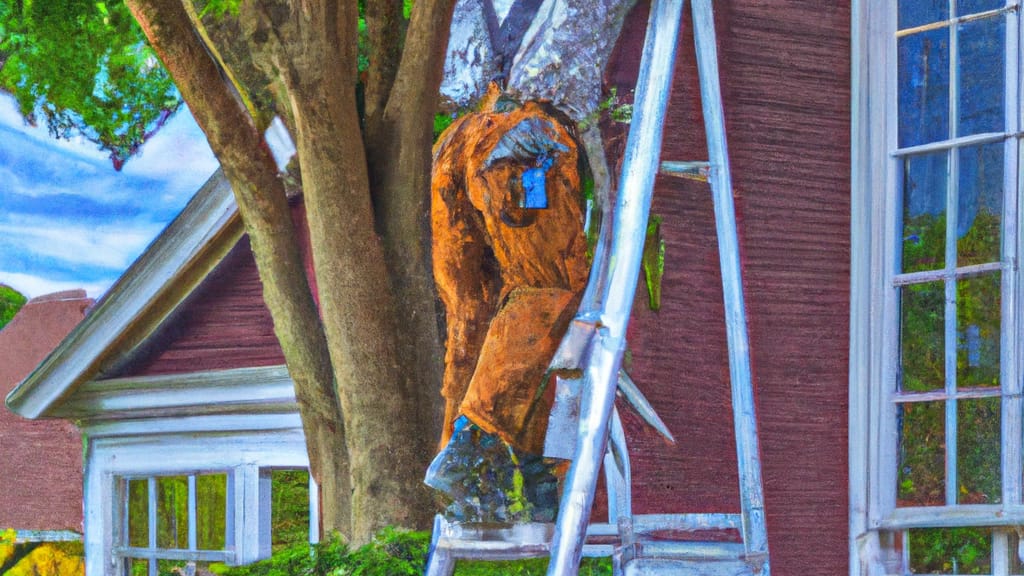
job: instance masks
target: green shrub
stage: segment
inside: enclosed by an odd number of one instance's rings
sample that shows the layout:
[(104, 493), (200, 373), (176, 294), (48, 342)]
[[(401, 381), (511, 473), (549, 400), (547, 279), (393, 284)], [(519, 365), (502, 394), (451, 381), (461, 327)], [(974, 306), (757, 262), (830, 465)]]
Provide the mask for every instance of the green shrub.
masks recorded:
[[(244, 566), (234, 567), (219, 566), (213, 570), (222, 576), (419, 576), (424, 573), (430, 538), (428, 532), (411, 532), (388, 528), (377, 535), (371, 543), (352, 552), (340, 538), (335, 537), (315, 545), (296, 545), (274, 554), (271, 558)], [(459, 561), (454, 576), (526, 576), (541, 575), (546, 572), (548, 558), (537, 558), (532, 560), (499, 562)], [(584, 559), (579, 574), (583, 576), (603, 576), (611, 574), (610, 559)]]

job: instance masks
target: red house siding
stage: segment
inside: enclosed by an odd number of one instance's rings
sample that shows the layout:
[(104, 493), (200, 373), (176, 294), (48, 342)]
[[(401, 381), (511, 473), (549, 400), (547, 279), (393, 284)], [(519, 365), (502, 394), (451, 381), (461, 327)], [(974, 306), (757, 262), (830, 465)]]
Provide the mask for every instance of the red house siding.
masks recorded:
[[(0, 412), (0, 529), (37, 530), (69, 530), (82, 531), (82, 444), (79, 433), (72, 423), (64, 420), (26, 420), (3, 408)], [(28, 302), (11, 322), (0, 331), (0, 398), (5, 396), (38, 365), (79, 322), (92, 302), (83, 291), (68, 291), (37, 298)]]
[[(752, 357), (758, 402), (770, 546), (774, 573), (834, 575), (847, 572), (847, 400), (850, 168), (849, 126), (850, 10), (848, 2), (734, 0), (715, 4), (721, 69), (742, 250)], [(634, 468), (635, 509), (639, 512), (739, 511), (719, 266), (711, 200), (706, 184), (660, 178), (652, 213), (662, 217), (667, 252), (661, 311), (647, 310), (645, 286), (639, 287), (627, 361), (631, 373), (679, 440), (670, 447), (624, 409)], [(121, 374), (155, 374), (283, 363), (260, 291), (247, 242), (242, 242), (157, 334), (158, 348), (139, 354)], [(706, 156), (691, 31), (686, 20), (665, 133), (665, 159), (698, 159)], [(608, 73), (608, 80), (627, 96), (635, 79), (648, 8), (641, 4), (632, 14)]]

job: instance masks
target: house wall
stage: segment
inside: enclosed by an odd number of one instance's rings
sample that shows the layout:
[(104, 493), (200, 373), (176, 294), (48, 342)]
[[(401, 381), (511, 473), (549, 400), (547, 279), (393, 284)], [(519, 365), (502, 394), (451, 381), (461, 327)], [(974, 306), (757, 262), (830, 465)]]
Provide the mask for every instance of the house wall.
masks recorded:
[[(848, 387), (850, 147), (850, 7), (848, 2), (734, 0), (715, 4), (723, 94), (737, 210), (764, 475), (766, 510), (773, 574), (840, 574), (848, 572), (847, 399)], [(661, 215), (667, 248), (661, 311), (648, 310), (644, 285), (639, 286), (629, 336), (632, 375), (679, 441), (673, 448), (629, 415), (625, 416), (634, 470), (635, 508), (640, 512), (738, 511), (737, 473), (732, 433), (722, 297), (711, 198), (706, 184), (662, 177), (657, 184), (652, 214)], [(663, 159), (690, 160), (706, 158), (692, 36), (688, 21), (680, 42), (677, 70), (665, 126)], [(635, 77), (647, 10), (641, 5), (633, 14), (607, 77), (627, 95)]]
[[(741, 244), (766, 493), (766, 509), (773, 568), (776, 574), (842, 574), (847, 569), (847, 396), (849, 253), (850, 4), (846, 2), (732, 0), (715, 4), (721, 68)], [(661, 311), (647, 310), (645, 286), (639, 287), (626, 366), (679, 441), (671, 447), (624, 409), (634, 471), (634, 505), (637, 512), (737, 512), (739, 507), (721, 290), (711, 199), (705, 183), (660, 178), (652, 213), (662, 217), (667, 250)], [(120, 375), (157, 374), (282, 363), (247, 246), (244, 241), (159, 332), (160, 351), (142, 354)], [(682, 160), (706, 157), (689, 21), (682, 35), (673, 93), (666, 120), (664, 158)], [(630, 17), (607, 78), (627, 99), (636, 75), (647, 10), (643, 2)], [(621, 151), (625, 133), (611, 129), (611, 149)]]
[[(0, 408), (0, 529), (35, 530), (82, 530), (82, 443), (79, 433), (72, 423), (62, 420), (26, 420), (4, 408)], [(92, 302), (82, 290), (56, 293), (30, 300), (0, 333), (0, 398), (5, 396), (42, 361), (79, 322)]]

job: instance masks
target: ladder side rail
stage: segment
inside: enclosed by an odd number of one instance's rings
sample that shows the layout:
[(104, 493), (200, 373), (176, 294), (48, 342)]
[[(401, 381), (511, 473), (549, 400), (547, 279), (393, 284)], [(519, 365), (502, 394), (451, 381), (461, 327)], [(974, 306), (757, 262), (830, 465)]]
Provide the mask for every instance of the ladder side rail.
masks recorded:
[(708, 149), (711, 166), (710, 181), (713, 194), (723, 287), (732, 395), (743, 523), (743, 538), (747, 554), (751, 556), (764, 556), (763, 574), (768, 574), (767, 559), (768, 548), (764, 512), (762, 479), (755, 407), (737, 231), (718, 66), (718, 60), (711, 0), (691, 0), (696, 50)]
[(577, 573), (581, 554), (582, 538), (589, 520), (599, 468), (605, 452), (621, 357), (625, 347), (625, 336), (636, 288), (655, 178), (658, 171), (664, 115), (673, 72), (683, 0), (655, 0), (652, 4), (641, 62), (632, 121), (627, 142), (612, 228), (612, 247), (606, 297), (601, 298), (601, 327), (597, 331), (584, 373), (585, 381), (575, 455), (567, 475), (554, 537), (548, 576), (568, 576)]

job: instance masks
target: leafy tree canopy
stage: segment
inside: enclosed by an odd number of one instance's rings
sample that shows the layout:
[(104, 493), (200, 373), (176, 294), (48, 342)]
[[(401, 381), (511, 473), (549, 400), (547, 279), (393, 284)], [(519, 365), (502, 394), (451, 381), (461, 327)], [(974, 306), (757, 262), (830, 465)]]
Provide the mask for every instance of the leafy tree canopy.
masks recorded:
[(154, 55), (137, 24), (123, 3), (86, 0), (0, 0), (0, 88), (14, 95), (22, 113), (30, 123), (45, 122), (51, 134), (58, 138), (85, 137), (109, 153), (115, 168), (120, 169), (145, 140), (181, 106), (182, 101), (169, 76)]
[(23, 295), (10, 287), (4, 285), (0, 285), (0, 328), (3, 328), (10, 321), (26, 302), (27, 298)]

